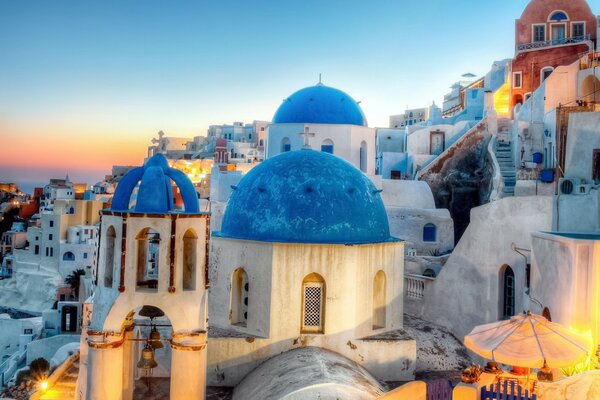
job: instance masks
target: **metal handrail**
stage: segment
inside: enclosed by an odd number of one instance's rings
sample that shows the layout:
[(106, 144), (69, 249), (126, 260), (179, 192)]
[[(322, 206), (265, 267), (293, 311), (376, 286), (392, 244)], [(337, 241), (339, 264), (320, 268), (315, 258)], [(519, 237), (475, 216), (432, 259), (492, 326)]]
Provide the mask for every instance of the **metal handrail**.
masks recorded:
[(579, 43), (591, 40), (591, 35), (587, 35), (567, 38), (554, 39), (543, 41), (533, 42), (524, 44), (520, 44), (516, 46), (517, 52), (523, 51), (534, 50), (547, 47), (564, 45), (569, 44)]

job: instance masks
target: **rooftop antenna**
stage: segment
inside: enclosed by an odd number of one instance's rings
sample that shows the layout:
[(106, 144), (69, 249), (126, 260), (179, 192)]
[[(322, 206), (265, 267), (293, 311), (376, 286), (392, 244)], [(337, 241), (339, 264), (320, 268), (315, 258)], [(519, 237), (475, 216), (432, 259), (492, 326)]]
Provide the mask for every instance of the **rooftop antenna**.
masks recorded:
[(322, 75), (323, 74), (319, 73), (319, 80), (318, 85), (323, 85), (322, 80)]

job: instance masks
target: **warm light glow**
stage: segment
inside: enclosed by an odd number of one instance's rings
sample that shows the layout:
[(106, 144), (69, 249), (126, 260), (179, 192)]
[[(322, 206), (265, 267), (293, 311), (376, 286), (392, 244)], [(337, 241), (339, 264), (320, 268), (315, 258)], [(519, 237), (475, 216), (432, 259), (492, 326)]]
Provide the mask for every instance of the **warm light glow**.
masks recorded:
[(510, 118), (510, 87), (511, 83), (509, 78), (494, 94), (494, 108), (499, 118)]
[(48, 388), (48, 382), (45, 380), (43, 380), (40, 384), (40, 388), (42, 391), (46, 391)]

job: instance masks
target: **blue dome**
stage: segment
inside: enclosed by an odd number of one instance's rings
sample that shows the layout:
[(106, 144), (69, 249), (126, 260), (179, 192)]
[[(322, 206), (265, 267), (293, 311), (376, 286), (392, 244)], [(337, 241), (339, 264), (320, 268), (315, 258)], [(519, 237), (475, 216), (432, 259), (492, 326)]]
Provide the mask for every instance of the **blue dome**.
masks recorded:
[(364, 126), (368, 126), (364, 113), (356, 101), (347, 94), (340, 90), (320, 84), (304, 88), (289, 96), (278, 109), (273, 118), (273, 124), (288, 123), (308, 123), (331, 124), (346, 124)]
[(178, 187), (183, 201), (186, 213), (199, 213), (199, 204), (197, 195), (193, 184), (183, 172), (169, 167), (166, 157), (161, 154), (157, 154), (147, 160), (144, 166), (135, 168), (126, 173), (119, 182), (112, 199), (111, 210), (116, 211), (130, 211), (129, 206), (132, 193), (139, 182), (139, 187), (134, 212), (143, 213), (166, 213), (174, 210), (173, 192), (170, 180), (173, 180)]
[(387, 215), (379, 192), (369, 179), (352, 165), (338, 157), (327, 153), (304, 149), (283, 153), (268, 159), (250, 170), (234, 190), (228, 203), (222, 224), (222, 230), (216, 236), (250, 240), (273, 242), (348, 244), (362, 244), (395, 241), (390, 235)]

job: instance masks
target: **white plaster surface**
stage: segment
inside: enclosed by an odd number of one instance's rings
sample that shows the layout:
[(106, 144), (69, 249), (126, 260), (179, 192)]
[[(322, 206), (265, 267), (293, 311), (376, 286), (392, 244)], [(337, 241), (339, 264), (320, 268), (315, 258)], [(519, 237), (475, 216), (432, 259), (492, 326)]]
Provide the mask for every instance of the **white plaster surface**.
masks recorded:
[(375, 399), (384, 393), (384, 389), (364, 368), (336, 353), (315, 347), (305, 347), (283, 353), (268, 360), (248, 375), (236, 388), (233, 395), (233, 400), (276, 400), (309, 399), (336, 400), (362, 400)]
[(525, 289), (525, 259), (510, 248), (513, 243), (520, 248), (531, 249), (531, 232), (536, 231), (546, 231), (552, 228), (552, 197), (537, 196), (523, 198), (509, 197), (475, 208), (471, 210), (471, 222), (449, 259), (442, 269), (435, 281), (426, 283), (423, 300), (405, 299), (406, 310), (449, 328), (460, 339), (475, 326), (500, 319), (502, 297), (500, 291), (500, 269), (505, 264), (511, 266), (515, 274), (516, 290), (516, 303), (515, 308), (518, 313), (523, 310), (523, 293)]

